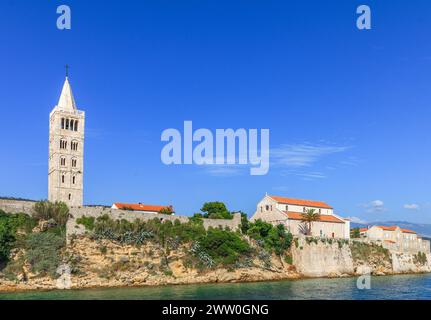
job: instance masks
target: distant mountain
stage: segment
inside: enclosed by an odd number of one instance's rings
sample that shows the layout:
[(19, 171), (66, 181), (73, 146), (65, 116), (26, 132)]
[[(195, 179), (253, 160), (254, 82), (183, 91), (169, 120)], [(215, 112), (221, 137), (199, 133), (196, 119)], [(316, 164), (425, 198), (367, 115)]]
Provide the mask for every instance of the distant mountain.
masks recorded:
[(363, 228), (369, 226), (375, 225), (390, 226), (396, 225), (402, 228), (409, 229), (413, 230), (423, 237), (430, 238), (431, 238), (431, 224), (422, 224), (403, 221), (385, 221), (383, 222), (374, 222), (367, 224), (351, 223), (351, 228)]

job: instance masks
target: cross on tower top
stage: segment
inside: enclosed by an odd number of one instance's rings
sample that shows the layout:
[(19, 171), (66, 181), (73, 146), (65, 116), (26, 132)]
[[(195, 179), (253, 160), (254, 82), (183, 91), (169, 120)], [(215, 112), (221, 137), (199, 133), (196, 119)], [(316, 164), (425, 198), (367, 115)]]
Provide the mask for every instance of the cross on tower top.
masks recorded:
[(69, 66), (67, 63), (65, 66), (66, 73), (66, 77), (70, 76), (69, 75)]

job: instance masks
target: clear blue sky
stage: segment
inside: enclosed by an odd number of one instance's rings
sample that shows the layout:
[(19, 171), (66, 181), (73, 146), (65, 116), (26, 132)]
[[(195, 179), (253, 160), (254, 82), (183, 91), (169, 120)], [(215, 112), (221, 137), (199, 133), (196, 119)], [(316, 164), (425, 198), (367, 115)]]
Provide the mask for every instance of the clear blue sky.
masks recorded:
[[(174, 205), (179, 214), (191, 214), (199, 210), (204, 201), (223, 200), (231, 210), (242, 210), (252, 214), (258, 201), (266, 193), (326, 201), (335, 207), (337, 213), (370, 221), (394, 219), (431, 223), (431, 129), (431, 1), (271, 1), (207, 0), (161, 1), (4, 1), (0, 3), (0, 94), (1, 120), (0, 195), (41, 199), (47, 197), (48, 125), (49, 113), (57, 102), (64, 79), (64, 64), (70, 64), (70, 79), (78, 107), (86, 111), (85, 180), (84, 198), (87, 204), (110, 204), (115, 201)], [(194, 166), (166, 166), (161, 163), (160, 152), (164, 144), (159, 139), (165, 128), (181, 128), (184, 120), (192, 120), (195, 128), (270, 128), (272, 156), (270, 172), (265, 176), (250, 176), (248, 170), (226, 168), (226, 170)], [(366, 3), (372, 7), (372, 31), (359, 31), (356, 27), (356, 6)], [(56, 30), (56, 7), (66, 3), (72, 8), (72, 31)]]

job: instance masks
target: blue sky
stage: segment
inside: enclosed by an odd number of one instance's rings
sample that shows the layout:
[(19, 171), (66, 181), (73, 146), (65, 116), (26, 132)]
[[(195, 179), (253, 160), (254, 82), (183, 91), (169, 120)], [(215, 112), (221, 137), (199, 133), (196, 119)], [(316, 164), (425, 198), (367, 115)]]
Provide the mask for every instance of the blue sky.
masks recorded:
[[(0, 195), (41, 199), (47, 197), (48, 124), (49, 113), (57, 102), (64, 79), (64, 64), (70, 64), (70, 80), (78, 107), (86, 111), (85, 180), (84, 198), (87, 204), (110, 204), (115, 201), (173, 204), (180, 215), (198, 212), (203, 202), (217, 200), (225, 202), (231, 210), (243, 210), (252, 215), (256, 204), (265, 193), (325, 201), (333, 205), (338, 214), (368, 221), (395, 219), (431, 223), (430, 123), (431, 82), (430, 1), (424, 1), (215, 1), (39, 1), (0, 1), (0, 106), (2, 111), (0, 173)], [(191, 166), (166, 166), (160, 161), (161, 132), (169, 127), (181, 129), (185, 120), (192, 120), (195, 128), (270, 128), (271, 168), (267, 176), (249, 176), (249, 170)], [(372, 12), (372, 31), (359, 31), (356, 27), (356, 7), (364, 3), (370, 5)], [(56, 28), (56, 7), (67, 3), (72, 9), (72, 31), (61, 31)]]

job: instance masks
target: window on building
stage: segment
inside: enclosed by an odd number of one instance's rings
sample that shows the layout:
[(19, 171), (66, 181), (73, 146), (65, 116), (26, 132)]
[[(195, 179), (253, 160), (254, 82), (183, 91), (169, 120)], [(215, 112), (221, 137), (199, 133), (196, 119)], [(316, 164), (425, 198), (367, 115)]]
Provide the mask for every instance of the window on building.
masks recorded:
[(78, 122), (76, 119), (74, 126), (74, 131), (78, 131)]
[(75, 180), (75, 176), (73, 176), (72, 179), (72, 184), (75, 184), (76, 178)]
[(319, 207), (319, 214), (321, 214), (321, 209)]
[(65, 127), (65, 120), (63, 117), (61, 120), (61, 129), (64, 129)]
[(66, 158), (62, 157), (60, 159), (60, 164), (61, 166), (65, 166), (66, 164)]
[(335, 238), (335, 234), (336, 233), (332, 232), (332, 238)]
[(75, 168), (77, 164), (77, 160), (76, 159), (72, 159), (72, 167), (74, 167)]
[(72, 142), (71, 144), (71, 148), (73, 151), (77, 151), (78, 149), (78, 142)]
[(65, 177), (63, 174), (61, 179), (62, 183), (66, 182), (65, 181)]
[(289, 211), (289, 207), (290, 206), (286, 205), (286, 211)]
[(306, 211), (306, 207), (303, 207), (303, 213), (307, 212)]
[(69, 192), (68, 199), (71, 200), (71, 196), (72, 197), (70, 193)]
[(68, 130), (69, 130), (69, 119), (66, 119), (66, 124), (65, 129)]
[(266, 205), (266, 211), (269, 211), (269, 205)]
[(60, 149), (67, 149), (67, 141), (63, 139), (61, 139), (60, 142)]
[(74, 124), (75, 120), (70, 120), (70, 130), (72, 130), (73, 132), (74, 128)]

